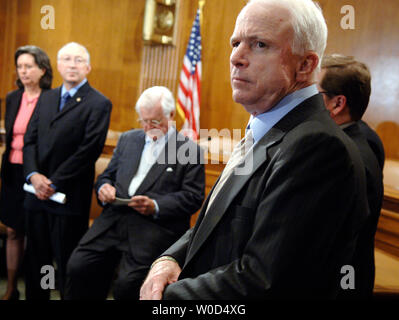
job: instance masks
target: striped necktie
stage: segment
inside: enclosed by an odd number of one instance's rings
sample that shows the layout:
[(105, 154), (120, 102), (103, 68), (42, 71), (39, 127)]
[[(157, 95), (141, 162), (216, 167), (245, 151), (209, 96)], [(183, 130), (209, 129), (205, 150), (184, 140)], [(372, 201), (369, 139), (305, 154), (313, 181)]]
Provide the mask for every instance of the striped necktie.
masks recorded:
[(207, 208), (206, 215), (210, 207), (216, 196), (221, 190), (227, 179), (234, 173), (234, 169), (243, 161), (249, 150), (253, 144), (253, 138), (252, 131), (250, 128), (246, 133), (245, 137), (235, 146), (229, 160), (226, 165), (210, 197)]

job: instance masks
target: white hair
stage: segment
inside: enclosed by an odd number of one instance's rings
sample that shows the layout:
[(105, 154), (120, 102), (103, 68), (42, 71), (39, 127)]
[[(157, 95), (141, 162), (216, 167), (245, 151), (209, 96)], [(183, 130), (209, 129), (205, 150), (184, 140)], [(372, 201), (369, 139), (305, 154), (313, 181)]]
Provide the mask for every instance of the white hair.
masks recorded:
[(170, 116), (170, 112), (175, 111), (175, 101), (173, 95), (169, 89), (165, 87), (161, 86), (155, 86), (147, 89), (142, 93), (137, 101), (135, 107), (136, 111), (140, 116), (140, 108), (152, 108), (160, 102), (165, 116)]
[(248, 4), (253, 3), (274, 4), (287, 9), (290, 13), (292, 17), (291, 23), (293, 28), (294, 34), (292, 46), (291, 48), (293, 53), (303, 56), (306, 51), (313, 51), (319, 56), (319, 63), (318, 68), (320, 68), (322, 58), (326, 47), (328, 31), (327, 26), (320, 7), (317, 3), (311, 0), (249, 0)]
[(90, 55), (88, 50), (87, 49), (87, 48), (80, 44), (75, 42), (70, 42), (66, 44), (58, 51), (57, 58), (57, 60), (61, 58), (60, 57), (65, 49), (70, 48), (68, 47), (73, 47), (77, 46), (83, 49), (87, 55), (87, 64), (90, 65)]

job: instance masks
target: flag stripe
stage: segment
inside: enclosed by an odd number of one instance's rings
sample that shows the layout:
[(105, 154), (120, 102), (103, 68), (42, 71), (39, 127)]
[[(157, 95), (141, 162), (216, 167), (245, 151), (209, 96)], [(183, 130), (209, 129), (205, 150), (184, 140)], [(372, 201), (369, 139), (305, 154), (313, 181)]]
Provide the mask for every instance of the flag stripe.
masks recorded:
[(196, 137), (198, 137), (199, 128), (200, 104), (201, 66), (201, 41), (199, 17), (199, 10), (198, 10), (192, 27), (189, 41), (187, 46), (186, 53), (183, 60), (183, 65), (181, 71), (177, 97), (178, 101), (178, 107), (183, 111), (178, 114), (184, 114), (184, 121), (182, 129), (191, 129)]

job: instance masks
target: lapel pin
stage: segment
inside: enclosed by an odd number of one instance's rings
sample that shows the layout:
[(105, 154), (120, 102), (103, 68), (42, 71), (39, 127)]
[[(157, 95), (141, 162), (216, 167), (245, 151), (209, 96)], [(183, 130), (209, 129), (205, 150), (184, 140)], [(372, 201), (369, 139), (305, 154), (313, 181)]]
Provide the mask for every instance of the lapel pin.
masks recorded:
[(78, 96), (76, 99), (77, 102), (80, 102), (81, 100), (80, 96), (79, 98)]

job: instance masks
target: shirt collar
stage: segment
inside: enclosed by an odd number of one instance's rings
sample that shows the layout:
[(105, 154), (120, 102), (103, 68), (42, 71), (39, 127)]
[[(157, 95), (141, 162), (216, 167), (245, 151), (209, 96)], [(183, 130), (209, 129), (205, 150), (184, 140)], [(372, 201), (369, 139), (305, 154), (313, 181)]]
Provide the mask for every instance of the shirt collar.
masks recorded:
[(356, 123), (355, 121), (351, 121), (340, 125), (338, 126), (342, 129), (344, 129)]
[(86, 77), (85, 79), (81, 81), (78, 85), (72, 88), (68, 91), (63, 84), (61, 90), (61, 96), (63, 97), (66, 92), (68, 92), (71, 97), (73, 97), (76, 93), (87, 81)]
[[(170, 126), (166, 134), (164, 135), (160, 138), (156, 140), (156, 143), (159, 144), (165, 144), (168, 138), (175, 130), (176, 129), (172, 126)], [(146, 134), (145, 137), (145, 143), (150, 143), (154, 141), (149, 137)]]
[(278, 104), (271, 109), (263, 113), (256, 116), (251, 116), (248, 123), (247, 128), (251, 127), (254, 140), (254, 143), (257, 143), (273, 126), (287, 114), (297, 106), (307, 99), (319, 93), (315, 84), (309, 86), (293, 92), (284, 97)]

